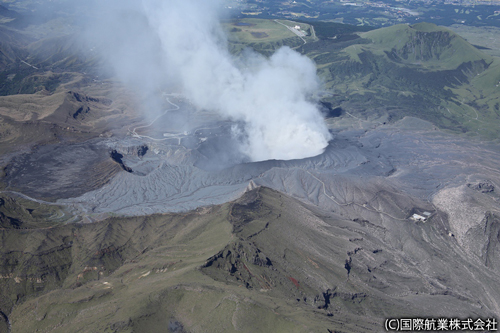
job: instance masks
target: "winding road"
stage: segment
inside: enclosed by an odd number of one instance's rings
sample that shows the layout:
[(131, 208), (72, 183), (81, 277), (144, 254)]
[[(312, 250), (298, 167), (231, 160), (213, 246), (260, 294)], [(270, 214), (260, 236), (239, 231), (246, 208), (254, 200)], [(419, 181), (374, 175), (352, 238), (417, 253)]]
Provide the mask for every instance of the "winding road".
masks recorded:
[(380, 214), (385, 215), (395, 220), (404, 221), (407, 219), (403, 219), (395, 217), (389, 214), (371, 207), (369, 208), (366, 204), (364, 205), (359, 204), (353, 201), (351, 202), (346, 203), (342, 203), (338, 202), (335, 198), (327, 194), (326, 190), (326, 186), (324, 182), (314, 175), (309, 171), (304, 169), (302, 169), (322, 185), (323, 192), (324, 196), (331, 200), (332, 201), (336, 204), (340, 206), (347, 206), (354, 205), (366, 210)]
[(179, 134), (181, 135), (174, 135), (159, 139), (148, 136), (142, 135), (137, 134), (136, 130), (142, 128), (146, 128), (151, 126), (160, 118), (168, 113), (168, 112), (175, 111), (179, 110), (180, 108), (178, 105), (170, 101), (170, 99), (165, 96), (169, 96), (169, 94), (164, 94), (162, 95), (166, 97), (166, 101), (173, 106), (173, 108), (165, 110), (162, 114), (158, 116), (150, 123), (146, 125), (136, 127), (132, 129), (131, 131), (129, 127), (129, 132), (131, 133), (132, 137), (139, 138), (146, 138), (155, 141), (161, 141), (173, 139), (178, 139), (180, 145), (180, 139), (186, 135)]

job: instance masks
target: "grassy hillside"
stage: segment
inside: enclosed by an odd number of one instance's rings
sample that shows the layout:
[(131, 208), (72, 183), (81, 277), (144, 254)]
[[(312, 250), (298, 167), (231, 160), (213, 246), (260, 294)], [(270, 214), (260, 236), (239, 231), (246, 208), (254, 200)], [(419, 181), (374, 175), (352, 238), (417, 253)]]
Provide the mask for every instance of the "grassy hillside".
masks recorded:
[[(336, 110), (343, 110), (359, 118), (397, 120), (409, 115), (430, 121), (440, 128), (485, 139), (498, 139), (497, 125), (500, 121), (500, 92), (497, 86), (500, 81), (498, 58), (485, 54), (452, 31), (429, 23), (420, 23), (410, 26), (405, 24), (374, 30), (328, 22), (310, 23), (284, 20), (269, 20), (248, 18), (222, 23), (229, 36), (229, 50), (238, 56), (247, 46), (268, 57), (284, 44), (314, 59), (325, 87), (330, 96), (322, 101)], [(16, 39), (14, 31), (4, 30), (5, 69), (0, 73), (0, 95), (27, 94), (58, 94), (57, 89), (73, 80), (77, 72), (93, 73), (99, 70), (101, 61), (90, 52), (82, 52), (77, 35), (66, 35), (47, 38), (36, 41)], [(22, 53), (28, 64), (21, 62), (13, 62), (10, 55), (14, 49)], [(287, 27), (298, 25), (305, 36), (299, 37)]]
[(451, 30), (428, 23), (420, 23), (412, 26), (406, 25), (398, 25), (387, 28), (375, 30), (361, 34), (362, 37), (372, 40), (371, 50), (376, 54), (385, 54), (393, 61), (408, 65), (417, 65), (424, 69), (449, 70), (456, 69), (462, 64), (468, 62), (485, 61), (490, 64), (492, 59), (467, 42), (461, 37), (451, 31)]
[(375, 119), (381, 117), (396, 119), (409, 115), (430, 121), (441, 128), (486, 139), (498, 139), (497, 125), (500, 121), (495, 106), (500, 96), (497, 85), (500, 80), (498, 69), (498, 59), (485, 54), (448, 29), (425, 23), (412, 26), (400, 25), (371, 31), (359, 34), (361, 38), (347, 42), (323, 41), (302, 46), (300, 50), (315, 60), (318, 66), (319, 72), (327, 87), (333, 94), (327, 101), (334, 106), (340, 106), (359, 117)]

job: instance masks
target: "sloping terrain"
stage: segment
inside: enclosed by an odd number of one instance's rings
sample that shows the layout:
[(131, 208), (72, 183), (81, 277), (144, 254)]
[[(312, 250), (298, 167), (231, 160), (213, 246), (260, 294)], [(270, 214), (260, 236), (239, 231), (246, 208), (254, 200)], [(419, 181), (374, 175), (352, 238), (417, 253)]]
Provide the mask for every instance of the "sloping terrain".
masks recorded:
[(367, 47), (373, 46), (374, 53), (385, 54), (392, 60), (399, 63), (409, 65), (416, 65), (424, 70), (430, 70), (434, 69), (443, 70), (455, 69), (465, 62), (472, 62), (481, 61), (490, 62), (493, 60), (481, 52), (462, 38), (446, 28), (427, 23), (420, 23), (412, 26), (404, 25), (397, 25), (392, 27), (370, 31), (362, 34), (361, 36), (371, 40), (373, 44)]
[[(15, 332), (31, 332), (37, 329), (59, 332), (75, 331), (92, 332), (109, 330), (116, 332), (137, 332), (165, 330), (176, 332), (226, 331), (321, 332), (335, 331), (348, 332), (381, 331), (385, 317), (492, 317), (498, 310), (498, 277), (495, 271), (465, 255), (453, 238), (442, 232), (443, 222), (438, 213), (426, 222), (387, 220), (384, 226), (363, 219), (350, 220), (337, 214), (308, 206), (270, 189), (258, 188), (246, 193), (235, 202), (187, 213), (123, 219), (115, 218), (95, 224), (61, 226), (48, 229), (2, 230), (1, 294), (7, 295), (1, 305)], [(11, 241), (15, 232), (17, 241)]]
[[(401, 25), (354, 35), (351, 28), (337, 35), (322, 30), (319, 41), (311, 25), (299, 24), (309, 35), (301, 39), (275, 21), (247, 20), (227, 23), (234, 36), (228, 45), (235, 54), (249, 46), (266, 55), (285, 44), (313, 57), (325, 82), (325, 91), (319, 93), (333, 138), (322, 155), (301, 160), (249, 162), (239, 151), (231, 132), (235, 123), (212, 112), (196, 109), (179, 93), (140, 97), (112, 79), (96, 76), (101, 62), (89, 53), (80, 54), (74, 33), (51, 35), (27, 29), (21, 39), (13, 28), (6, 29), (6, 57), (0, 63), (0, 166), (0, 331), (23, 332), (41, 331), (136, 332), (166, 330), (174, 332), (228, 331), (315, 332), (349, 332), (382, 331), (384, 317), (499, 317), (499, 292), (500, 154), (496, 145), (445, 133), (441, 129), (497, 140), (500, 67), (497, 57), (486, 55), (449, 30), (429, 24)], [(161, 105), (159, 113), (146, 118), (140, 108)]]
[(33, 41), (30, 37), (23, 34), (14, 30), (11, 30), (7, 28), (2, 26), (0, 29), (0, 46), (1, 50), (0, 59), (0, 70), (4, 70), (12, 64), (19, 58), (25, 57), (29, 53), (22, 47), (26, 44)]
[(441, 128), (490, 139), (497, 137), (496, 125), (499, 121), (498, 106), (500, 95), (497, 85), (500, 80), (499, 63), (497, 58), (484, 54), (450, 30), (430, 24), (422, 23), (413, 26), (401, 25), (375, 30), (360, 34), (361, 38), (348, 41), (325, 40), (304, 45), (300, 48), (315, 60), (324, 79), (332, 90), (333, 96), (327, 99), (334, 107), (340, 107), (348, 112), (364, 119), (372, 119), (383, 116), (393, 120), (409, 115), (430, 121)]
[[(138, 100), (116, 81), (96, 74), (98, 69), (102, 72), (102, 62), (99, 62), (95, 54), (85, 47), (81, 36), (73, 32), (74, 27), (72, 21), (60, 13), (47, 13), (41, 16), (23, 12), (23, 14), (1, 7), (0, 16), (3, 20), (0, 23), (0, 150), (3, 154), (18, 150), (29, 149), (34, 146), (52, 143), (82, 141), (102, 135), (111, 135), (110, 130), (123, 128), (133, 119), (137, 118)], [(63, 5), (60, 10), (65, 10)]]

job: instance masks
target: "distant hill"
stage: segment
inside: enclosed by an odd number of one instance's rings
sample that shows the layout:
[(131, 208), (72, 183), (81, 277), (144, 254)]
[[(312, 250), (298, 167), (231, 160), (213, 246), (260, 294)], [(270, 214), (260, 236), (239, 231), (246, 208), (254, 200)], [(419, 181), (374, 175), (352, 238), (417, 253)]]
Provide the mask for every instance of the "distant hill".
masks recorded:
[(442, 128), (477, 135), (483, 138), (498, 138), (498, 130), (491, 124), (500, 125), (500, 114), (495, 106), (500, 100), (500, 93), (495, 86), (500, 79), (499, 72), (499, 60), (483, 53), (451, 30), (428, 23), (420, 23), (412, 26), (400, 25), (359, 33), (359, 39), (339, 43), (333, 40), (324, 40), (304, 45), (299, 49), (315, 60), (327, 87), (336, 94), (328, 100), (332, 105), (350, 109), (350, 113), (366, 118), (388, 117), (388, 119), (398, 119), (410, 115), (430, 121)]
[[(301, 24), (308, 35), (304, 40), (286, 35), (284, 30), (281, 38), (235, 38), (236, 42), (230, 40), (230, 49), (235, 55), (247, 46), (267, 56), (283, 45), (289, 46), (313, 59), (316, 63), (325, 88), (331, 95), (322, 99), (322, 103), (331, 109), (324, 114), (347, 115), (346, 111), (358, 118), (392, 122), (410, 116), (426, 120), (443, 129), (484, 139), (495, 139), (500, 138), (497, 128), (500, 124), (500, 92), (497, 86), (500, 81), (500, 60), (485, 53), (449, 29), (425, 22), (412, 25), (402, 24), (374, 30), (370, 27), (361, 27), (331, 22), (282, 21), (288, 25)], [(244, 26), (227, 28), (229, 32), (236, 31), (236, 37), (242, 37), (241, 30), (249, 30), (249, 25), (256, 30), (283, 27), (270, 20), (245, 19)]]
[(493, 60), (452, 31), (443, 27), (439, 27), (431, 23), (420, 23), (412, 26), (406, 25), (398, 25), (387, 28), (375, 30), (361, 34), (362, 37), (369, 39), (373, 42), (373, 46), (372, 50), (376, 53), (384, 52), (392, 61), (409, 65), (418, 65), (424, 68), (434, 68), (438, 70), (442, 70), (455, 69), (464, 63), (485, 60), (488, 64)]
[[(230, 37), (229, 48), (232, 53), (239, 54), (248, 46), (267, 56), (285, 44), (315, 60), (326, 89), (333, 95), (323, 99), (323, 103), (345, 115), (345, 111), (360, 118), (395, 120), (410, 116), (428, 120), (440, 128), (492, 140), (500, 137), (497, 128), (500, 123), (500, 93), (497, 86), (500, 81), (500, 60), (484, 53), (451, 30), (428, 23), (409, 25), (403, 24), (375, 30), (371, 27), (359, 27), (331, 22), (310, 22), (246, 19), (224, 23)], [(95, 56), (95, 52), (82, 48), (78, 34), (57, 35), (36, 40), (26, 33), (0, 25), (0, 95), (36, 92), (45, 89), (53, 93), (62, 81), (55, 81), (48, 76), (39, 75), (45, 71), (97, 73), (101, 61)], [(300, 24), (307, 37), (301, 39), (285, 27)], [(4, 9), (10, 15), (15, 15)]]
[(69, 34), (60, 36), (46, 38), (30, 44), (27, 48), (29, 52), (30, 58), (38, 66), (53, 69), (77, 71), (86, 70), (96, 61), (96, 54), (91, 52), (83, 47), (82, 38), (79, 34)]

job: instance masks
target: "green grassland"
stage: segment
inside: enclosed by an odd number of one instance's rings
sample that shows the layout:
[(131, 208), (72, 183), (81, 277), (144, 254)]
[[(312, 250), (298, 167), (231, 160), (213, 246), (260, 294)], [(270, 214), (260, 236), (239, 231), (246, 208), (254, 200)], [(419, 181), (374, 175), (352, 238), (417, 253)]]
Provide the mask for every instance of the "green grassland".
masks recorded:
[[(306, 39), (306, 43), (282, 26), (271, 20), (246, 19), (226, 24), (226, 29), (230, 34), (230, 50), (236, 54), (248, 46), (265, 55), (269, 55), (282, 45), (287, 45), (308, 56), (315, 61), (324, 86), (332, 95), (324, 100), (333, 106), (340, 107), (355, 116), (364, 119), (388, 119), (393, 121), (408, 116), (417, 117), (431, 122), (442, 129), (488, 140), (499, 138), (498, 126), (500, 122), (499, 102), (500, 96), (500, 75), (499, 58), (483, 52), (449, 29), (426, 23), (419, 23), (412, 26), (404, 24), (375, 30), (369, 27), (353, 27), (335, 23), (318, 23), (317, 27), (289, 21), (289, 25), (300, 24), (309, 35)], [(258, 38), (250, 33), (267, 31), (267, 37)], [(234, 26), (239, 22), (248, 26)]]
[(449, 29), (426, 23), (420, 23), (412, 26), (404, 25), (398, 25), (387, 28), (375, 30), (361, 34), (361, 37), (373, 41), (367, 47), (374, 55), (382, 55), (387, 54), (390, 60), (406, 65), (416, 65), (422, 70), (452, 70), (467, 62), (472, 62), (484, 60), (488, 63), (491, 63), (492, 59), (467, 42), (459, 36), (451, 32)]
[(285, 20), (276, 20), (254, 19), (248, 18), (239, 20), (224, 22), (223, 27), (229, 35), (229, 41), (230, 51), (234, 54), (239, 54), (245, 48), (250, 47), (258, 52), (269, 56), (277, 49), (282, 46), (288, 46), (292, 48), (296, 48), (305, 43), (303, 40), (287, 28), (286, 26), (293, 27), (297, 25), (301, 26), (301, 30), (305, 31), (308, 35), (303, 39), (310, 42), (316, 39), (309, 24)]
[(376, 118), (386, 114), (391, 119), (396, 120), (409, 115), (430, 121), (440, 128), (485, 139), (498, 139), (497, 127), (500, 121), (496, 108), (500, 94), (497, 86), (500, 76), (498, 64), (500, 59), (483, 53), (450, 30), (430, 24), (418, 24), (414, 26), (399, 25), (358, 34), (361, 38), (339, 45), (334, 43), (320, 46), (323, 50), (320, 54), (313, 44), (302, 46), (302, 51), (312, 57), (318, 65), (318, 70), (326, 85), (335, 95), (328, 101), (334, 105), (351, 108), (352, 114), (365, 119)]
[(243, 19), (241, 20), (226, 22), (223, 27), (231, 32), (231, 36), (230, 41), (238, 41), (243, 43), (262, 42), (274, 42), (296, 36), (291, 31), (271, 20), (255, 19)]
[[(418, 117), (429, 121), (442, 129), (484, 139), (497, 139), (499, 134), (496, 129), (499, 121), (499, 91), (497, 86), (500, 81), (498, 59), (493, 52), (485, 53), (449, 29), (426, 23), (419, 23), (411, 26), (403, 24), (375, 30), (371, 27), (358, 27), (331, 22), (312, 22), (247, 18), (223, 22), (223, 27), (229, 37), (228, 48), (231, 53), (238, 55), (247, 47), (268, 57), (282, 46), (288, 46), (306, 55), (315, 61), (325, 88), (331, 95), (323, 101), (340, 108), (359, 118), (397, 120), (407, 116)], [(28, 60), (45, 68), (56, 68), (57, 72), (48, 75), (22, 64), (11, 67), (0, 73), (0, 95), (31, 94), (42, 91), (53, 95), (60, 86), (72, 79), (68, 71), (91, 71), (99, 62), (88, 54), (77, 56), (73, 36), (62, 36), (30, 44)], [(307, 36), (300, 38), (286, 27), (300, 26)], [(489, 34), (484, 38), (492, 38), (491, 31), (487, 30)]]
[(500, 34), (500, 28), (496, 27), (487, 26), (483, 27), (477, 27), (467, 26), (459, 24), (455, 24), (449, 27), (449, 28), (461, 36), (472, 44), (480, 47), (482, 52), (491, 55), (496, 56), (500, 56), (500, 39), (496, 37)]

